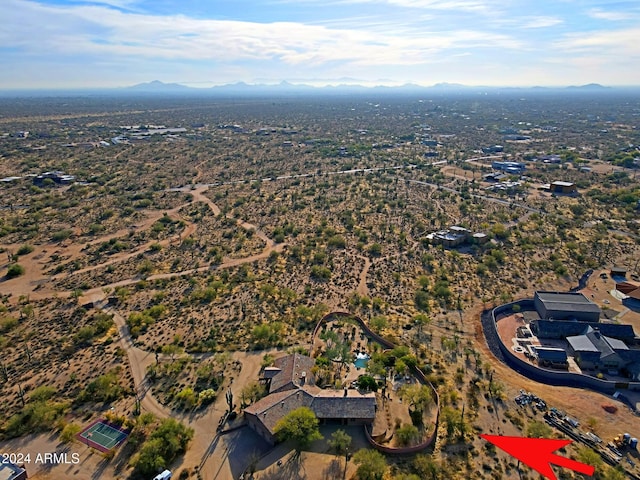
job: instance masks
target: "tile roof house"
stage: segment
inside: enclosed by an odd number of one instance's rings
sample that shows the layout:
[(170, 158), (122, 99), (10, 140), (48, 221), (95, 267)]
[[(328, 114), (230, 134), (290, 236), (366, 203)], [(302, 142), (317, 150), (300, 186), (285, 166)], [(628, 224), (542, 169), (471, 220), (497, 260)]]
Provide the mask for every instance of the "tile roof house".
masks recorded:
[(315, 361), (311, 358), (297, 353), (276, 360), (273, 367), (265, 369), (263, 378), (270, 387), (268, 395), (245, 409), (245, 418), (250, 427), (271, 444), (275, 443), (275, 427), (280, 419), (297, 408), (308, 407), (313, 411), (321, 423), (336, 422), (349, 425), (373, 423), (377, 407), (375, 393), (362, 393), (356, 390), (338, 390), (322, 389), (314, 385), (311, 369)]
[(305, 385), (312, 385), (316, 382), (312, 373), (312, 369), (315, 365), (315, 361), (311, 358), (307, 356), (297, 353), (274, 360), (274, 366), (266, 369), (264, 378), (268, 381), (268, 389), (269, 393), (274, 393)]

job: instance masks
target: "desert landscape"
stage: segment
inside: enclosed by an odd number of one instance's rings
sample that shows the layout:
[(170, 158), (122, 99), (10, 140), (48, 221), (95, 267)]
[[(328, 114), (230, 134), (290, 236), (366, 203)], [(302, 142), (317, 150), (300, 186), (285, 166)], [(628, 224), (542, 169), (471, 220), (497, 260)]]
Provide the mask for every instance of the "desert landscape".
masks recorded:
[[(550, 437), (563, 435), (544, 421), (543, 412), (515, 401), (524, 389), (575, 419), (606, 443), (625, 432), (640, 436), (639, 392), (627, 391), (631, 404), (588, 389), (544, 385), (518, 373), (493, 354), (483, 332), (480, 316), (500, 304), (532, 297), (536, 291), (568, 291), (577, 287), (611, 319), (640, 331), (640, 310), (617, 296), (611, 267), (624, 267), (628, 283), (640, 282), (640, 193), (638, 155), (637, 107), (628, 107), (628, 98), (538, 96), (536, 101), (545, 108), (525, 110), (510, 97), (350, 97), (263, 99), (214, 99), (141, 97), (135, 105), (116, 98), (58, 102), (1, 99), (0, 138), (0, 377), (0, 452), (78, 452), (79, 464), (25, 464), (30, 479), (146, 479), (168, 467), (179, 479), (284, 478), (367, 478), (360, 465), (377, 464), (384, 478), (537, 478), (534, 473), (483, 440), (480, 433)], [(376, 454), (361, 427), (321, 424), (320, 434), (301, 449), (289, 441), (272, 446), (243, 423), (243, 410), (267, 394), (262, 378), (274, 360), (296, 352), (313, 357), (316, 378), (325, 368), (326, 388), (366, 390), (363, 374), (396, 394), (385, 403), (383, 429), (376, 416), (373, 432), (394, 432), (383, 447), (413, 447), (433, 434), (433, 442), (413, 455)], [(638, 454), (630, 451), (617, 466), (608, 465), (589, 447), (575, 443), (564, 454), (596, 466), (596, 479), (638, 478)], [(82, 443), (81, 431), (98, 418), (127, 429), (127, 441), (106, 453)], [(418, 435), (411, 428), (416, 405), (393, 384), (411, 378), (417, 368), (432, 387)], [(371, 332), (395, 348), (378, 347), (351, 324), (327, 327), (337, 334), (313, 337), (318, 326), (333, 311), (359, 318)], [(351, 363), (361, 350), (372, 358), (360, 373)], [(176, 448), (151, 456), (153, 446), (175, 440)], [(509, 162), (524, 165), (518, 173), (504, 169)], [(565, 470), (560, 478), (582, 478)], [(339, 375), (329, 368), (339, 358)], [(525, 140), (509, 140), (512, 130)]]

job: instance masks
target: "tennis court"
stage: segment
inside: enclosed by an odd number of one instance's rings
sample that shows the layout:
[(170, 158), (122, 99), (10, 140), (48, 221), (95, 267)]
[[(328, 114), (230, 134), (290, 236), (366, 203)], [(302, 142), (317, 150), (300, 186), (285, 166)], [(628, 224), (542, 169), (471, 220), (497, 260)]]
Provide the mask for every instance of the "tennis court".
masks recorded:
[(97, 420), (77, 435), (81, 442), (102, 452), (107, 452), (121, 444), (127, 437), (129, 432), (104, 420)]

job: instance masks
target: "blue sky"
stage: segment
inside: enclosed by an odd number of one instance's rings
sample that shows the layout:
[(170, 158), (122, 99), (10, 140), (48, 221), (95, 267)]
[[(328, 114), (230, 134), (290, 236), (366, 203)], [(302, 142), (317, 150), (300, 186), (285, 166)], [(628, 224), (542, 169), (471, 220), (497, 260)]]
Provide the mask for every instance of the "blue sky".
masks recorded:
[(0, 0), (0, 61), (3, 65), (0, 88), (60, 88), (125, 86), (155, 80), (204, 87), (240, 81), (251, 83), (275, 83), (285, 80), (295, 83), (324, 84), (348, 83), (397, 85), (410, 82), (428, 86), (442, 82), (476, 85), (551, 86), (578, 85), (595, 82), (607, 85), (640, 85), (640, 1), (556, 0), (288, 0)]

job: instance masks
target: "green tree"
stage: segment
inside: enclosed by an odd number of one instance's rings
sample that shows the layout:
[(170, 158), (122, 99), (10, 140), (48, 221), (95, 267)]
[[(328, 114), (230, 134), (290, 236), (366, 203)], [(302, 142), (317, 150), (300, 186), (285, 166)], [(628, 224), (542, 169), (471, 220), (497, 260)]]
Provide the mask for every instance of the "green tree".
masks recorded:
[(86, 387), (81, 391), (76, 400), (81, 403), (90, 401), (95, 402), (110, 402), (121, 398), (124, 392), (122, 387), (119, 382), (121, 374), (120, 368), (116, 368), (105, 374), (98, 377), (94, 380), (88, 383)]
[(264, 384), (254, 381), (245, 385), (242, 390), (241, 394), (242, 402), (245, 404), (250, 404), (255, 402), (263, 397), (266, 393), (266, 387)]
[(328, 441), (329, 447), (338, 455), (346, 455), (351, 446), (352, 439), (353, 438), (344, 431), (345, 430), (340, 429), (333, 432), (333, 433)]
[(413, 466), (421, 478), (425, 480), (429, 479), (436, 480), (439, 472), (439, 468), (438, 465), (431, 456), (424, 454), (420, 454), (415, 457), (413, 462)]
[(292, 411), (277, 422), (274, 428), (275, 437), (280, 441), (291, 440), (295, 445), (296, 451), (299, 451), (309, 446), (312, 442), (323, 438), (318, 429), (319, 422), (314, 412), (309, 407), (301, 407)]
[(161, 348), (162, 353), (170, 356), (172, 363), (175, 359), (175, 356), (181, 353), (183, 349), (178, 345), (174, 344), (170, 344), (166, 345), (163, 345)]
[(370, 322), (370, 326), (373, 331), (377, 333), (380, 333), (383, 329), (387, 327), (388, 323), (387, 317), (380, 315), (372, 318)]
[(334, 432), (328, 442), (331, 449), (335, 452), (337, 456), (345, 456), (345, 464), (343, 472), (343, 479), (345, 478), (346, 474), (349, 451), (350, 451), (352, 443), (352, 437), (347, 434), (344, 430), (339, 429)]
[(143, 444), (138, 455), (132, 461), (135, 471), (139, 476), (150, 477), (165, 468), (177, 457), (186, 451), (187, 446), (194, 434), (193, 430), (186, 427), (173, 418), (167, 418), (161, 422), (157, 429), (150, 434), (148, 438)]
[(374, 378), (368, 375), (363, 375), (357, 379), (358, 388), (362, 390), (371, 391), (376, 392), (378, 388), (378, 384)]
[(406, 446), (412, 444), (418, 440), (420, 436), (417, 427), (411, 424), (405, 424), (400, 427), (395, 433), (397, 438), (399, 442), (402, 446)]
[(378, 243), (375, 243), (370, 245), (367, 249), (368, 253), (372, 256), (378, 257), (381, 255), (382, 251), (382, 245)]
[(430, 308), (430, 303), (429, 305), (430, 298), (429, 293), (421, 289), (417, 289), (415, 295), (414, 300), (416, 308), (425, 312), (429, 312)]
[(424, 412), (424, 411), (432, 400), (432, 394), (431, 390), (428, 386), (419, 384), (412, 384), (410, 385), (404, 385), (400, 390), (400, 396), (404, 402), (408, 403), (411, 409), (420, 412)]
[(30, 433), (43, 432), (52, 429), (55, 424), (65, 413), (69, 409), (69, 404), (65, 402), (56, 402), (56, 389), (45, 385), (35, 388), (28, 398), (21, 411), (13, 415), (7, 419), (2, 428), (4, 438), (12, 438), (21, 436)]
[(424, 326), (429, 326), (431, 322), (431, 320), (429, 316), (421, 313), (422, 314), (418, 314), (413, 317), (413, 323), (416, 325), (418, 338), (422, 336)]
[(456, 409), (447, 406), (442, 409), (440, 417), (446, 428), (447, 438), (449, 440), (454, 440), (457, 434), (459, 439), (462, 439), (467, 432), (468, 426), (463, 419), (460, 411)]
[(353, 460), (358, 466), (356, 473), (358, 480), (382, 480), (388, 468), (386, 460), (382, 454), (376, 450), (366, 449), (362, 449), (354, 454)]

